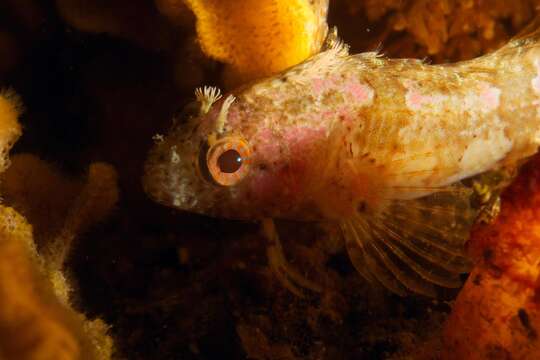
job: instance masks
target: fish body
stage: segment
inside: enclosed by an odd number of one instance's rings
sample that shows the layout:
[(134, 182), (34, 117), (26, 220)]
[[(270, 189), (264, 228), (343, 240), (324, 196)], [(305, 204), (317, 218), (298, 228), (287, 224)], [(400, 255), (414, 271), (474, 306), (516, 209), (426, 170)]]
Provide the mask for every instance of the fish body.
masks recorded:
[(362, 274), (398, 293), (412, 291), (433, 295), (433, 285), (457, 286), (457, 274), (467, 270), (468, 263), (462, 251), (473, 217), (468, 200), (469, 195), (460, 185), (460, 181), (493, 169), (512, 165), (536, 152), (540, 139), (540, 48), (536, 31), (528, 36), (516, 39), (498, 51), (473, 60), (447, 65), (428, 65), (418, 60), (385, 58), (375, 53), (349, 55), (345, 46), (338, 44), (277, 76), (244, 86), (219, 100), (214, 96), (200, 96), (201, 110), (193, 116), (179, 120), (168, 135), (154, 147), (146, 164), (144, 182), (146, 192), (159, 203), (185, 210), (219, 217), (249, 219), (280, 218), (336, 222), (343, 230), (352, 262)]

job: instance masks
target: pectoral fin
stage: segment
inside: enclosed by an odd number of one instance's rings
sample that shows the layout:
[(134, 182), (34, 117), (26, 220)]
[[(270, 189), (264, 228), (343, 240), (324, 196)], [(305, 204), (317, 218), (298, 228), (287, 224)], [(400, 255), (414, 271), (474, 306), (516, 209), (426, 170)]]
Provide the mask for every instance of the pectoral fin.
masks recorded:
[(464, 254), (464, 245), (469, 236), (469, 231), (478, 213), (470, 207), (470, 191), (463, 187), (457, 186), (418, 199), (393, 201), (382, 211), (375, 213), (366, 210), (341, 224), (350, 258), (359, 273), (369, 280), (378, 282), (396, 294), (405, 295), (412, 292), (430, 296), (436, 296), (438, 287), (455, 288), (461, 286), (460, 274), (470, 270), (470, 262)]

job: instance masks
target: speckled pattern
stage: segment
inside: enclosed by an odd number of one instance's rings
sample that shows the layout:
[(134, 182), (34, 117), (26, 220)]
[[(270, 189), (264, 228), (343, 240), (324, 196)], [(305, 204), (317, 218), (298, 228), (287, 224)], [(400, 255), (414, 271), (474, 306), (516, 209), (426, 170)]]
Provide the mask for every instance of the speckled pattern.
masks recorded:
[(235, 186), (221, 187), (205, 182), (198, 175), (198, 162), (201, 146), (215, 130), (217, 118), (224, 100), (216, 102), (205, 116), (183, 119), (153, 151), (146, 165), (145, 187), (148, 193), (159, 202), (185, 210), (223, 217), (240, 218), (283, 217), (297, 219), (329, 218), (340, 219), (352, 215), (360, 204), (368, 203), (371, 210), (385, 205), (383, 199), (408, 199), (427, 194), (425, 189), (447, 185), (490, 169), (498, 165), (531, 155), (536, 151), (539, 122), (537, 114), (538, 100), (534, 80), (538, 74), (536, 63), (540, 52), (530, 41), (516, 40), (497, 52), (471, 61), (448, 65), (428, 65), (416, 60), (389, 60), (372, 52), (349, 56), (343, 46), (330, 49), (277, 76), (248, 85), (232, 92), (236, 98), (227, 114), (223, 136), (240, 137), (250, 143), (252, 164), (249, 174)]

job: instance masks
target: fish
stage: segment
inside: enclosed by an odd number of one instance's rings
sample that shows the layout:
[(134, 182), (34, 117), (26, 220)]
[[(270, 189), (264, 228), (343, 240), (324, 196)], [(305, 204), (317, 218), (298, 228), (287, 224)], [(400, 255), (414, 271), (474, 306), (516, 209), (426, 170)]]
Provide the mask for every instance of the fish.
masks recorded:
[(540, 140), (540, 27), (536, 21), (527, 30), (496, 51), (471, 60), (434, 66), (418, 59), (392, 59), (373, 51), (350, 56), (347, 45), (334, 35), (320, 53), (274, 76), (243, 85), (224, 95), (217, 88), (207, 87), (196, 90), (196, 99), (175, 120), (168, 134), (158, 138), (146, 161), (142, 181), (145, 192), (158, 203), (185, 211), (223, 218), (261, 221), (269, 242), (269, 262), (282, 282), (296, 294), (302, 285), (317, 291), (319, 287), (286, 264), (273, 219), (328, 223), (340, 229), (350, 261), (361, 275), (399, 295), (418, 294), (435, 297), (440, 289), (461, 287), (460, 275), (469, 271), (472, 264), (463, 249), (478, 213), (471, 204), (473, 192), (466, 182), (491, 172), (514, 168), (537, 152)]

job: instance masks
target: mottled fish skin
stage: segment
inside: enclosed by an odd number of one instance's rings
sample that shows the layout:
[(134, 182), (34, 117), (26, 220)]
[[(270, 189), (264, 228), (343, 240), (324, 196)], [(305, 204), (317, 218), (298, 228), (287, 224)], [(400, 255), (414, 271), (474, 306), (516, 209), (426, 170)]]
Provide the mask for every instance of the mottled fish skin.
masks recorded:
[[(540, 48), (536, 34), (524, 39), (515, 40), (496, 52), (470, 61), (446, 65), (429, 65), (417, 60), (390, 60), (371, 52), (350, 56), (344, 47), (336, 46), (277, 76), (232, 91), (235, 98), (222, 125), (217, 119), (227, 96), (213, 104), (208, 113), (179, 121), (165, 138), (155, 146), (146, 164), (144, 182), (145, 191), (159, 203), (187, 211), (228, 218), (259, 219), (266, 217), (305, 220), (329, 219), (339, 221), (357, 214), (359, 208), (377, 212), (391, 200), (419, 198), (442, 187), (502, 165), (511, 164), (536, 152), (540, 138)], [(200, 177), (199, 161), (203, 145), (224, 124), (217, 137), (231, 136), (245, 139), (251, 150), (249, 173), (234, 186), (218, 186)]]

